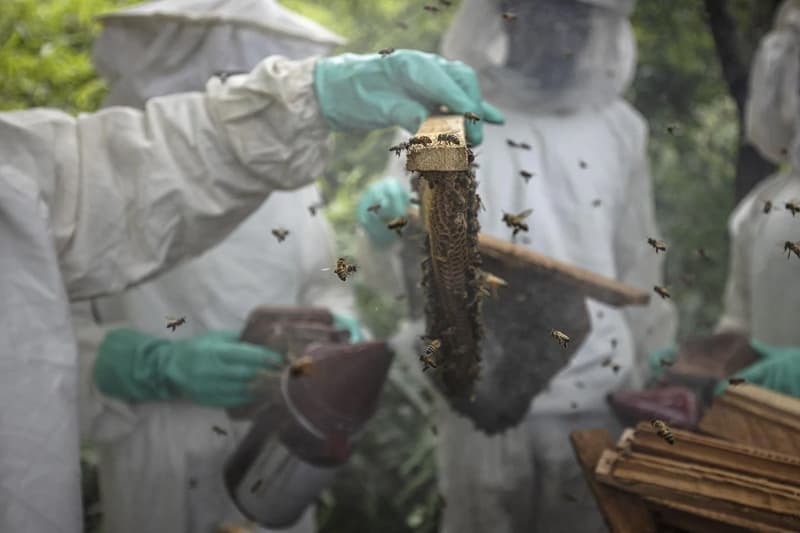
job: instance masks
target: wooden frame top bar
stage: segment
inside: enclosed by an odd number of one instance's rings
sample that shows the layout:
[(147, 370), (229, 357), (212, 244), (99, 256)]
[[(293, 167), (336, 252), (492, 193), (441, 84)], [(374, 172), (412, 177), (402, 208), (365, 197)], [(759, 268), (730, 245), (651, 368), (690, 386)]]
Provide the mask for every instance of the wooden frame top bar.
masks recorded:
[[(470, 164), (468, 159), (464, 126), (464, 117), (461, 115), (431, 116), (419, 128), (416, 137), (428, 137), (432, 142), (426, 145), (412, 144), (407, 151), (406, 168), (410, 171), (464, 172), (470, 170)], [(437, 140), (440, 134), (449, 134), (454, 135), (460, 140), (458, 145)]]

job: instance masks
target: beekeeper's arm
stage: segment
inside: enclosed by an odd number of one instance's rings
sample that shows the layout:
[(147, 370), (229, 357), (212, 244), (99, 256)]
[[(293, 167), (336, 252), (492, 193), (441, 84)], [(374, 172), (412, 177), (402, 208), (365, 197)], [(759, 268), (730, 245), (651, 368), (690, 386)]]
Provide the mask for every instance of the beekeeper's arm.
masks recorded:
[[(620, 281), (649, 291), (655, 285), (663, 285), (663, 254), (657, 254), (647, 244), (647, 237), (659, 238), (661, 234), (655, 219), (654, 198), (646, 151), (648, 134), (645, 123), (638, 117), (630, 126), (633, 131), (627, 138), (637, 141), (632, 145), (632, 156), (635, 162), (629, 175), (624, 189), (628, 193), (616, 227), (615, 250)], [(674, 306), (667, 301), (652, 295), (647, 307), (631, 306), (624, 309), (625, 317), (633, 336), (635, 351), (635, 364), (632, 377), (632, 386), (639, 388), (647, 375), (647, 355), (657, 349), (673, 345), (677, 327), (677, 315)]]
[[(294, 61), (270, 56), (247, 75), (209, 81), (206, 92), (152, 98), (143, 112), (125, 108), (113, 108), (75, 118), (57, 111), (40, 109), (6, 114), (1, 118), (15, 129), (6, 145), (12, 166), (19, 161), (19, 180), (35, 180), (28, 188), (39, 188), (47, 206), (64, 280), (71, 299), (82, 299), (117, 291), (144, 280), (184, 258), (196, 255), (227, 235), (274, 190), (296, 188), (307, 183), (322, 170), (328, 129), (373, 129), (396, 125), (414, 129), (435, 105), (445, 104), (459, 112), (481, 111), (483, 103), (460, 88), (453, 78), (456, 65), (432, 54), (402, 50), (388, 57), (347, 55), (315, 60)], [(482, 133), (478, 128), (472, 132), (478, 142)]]

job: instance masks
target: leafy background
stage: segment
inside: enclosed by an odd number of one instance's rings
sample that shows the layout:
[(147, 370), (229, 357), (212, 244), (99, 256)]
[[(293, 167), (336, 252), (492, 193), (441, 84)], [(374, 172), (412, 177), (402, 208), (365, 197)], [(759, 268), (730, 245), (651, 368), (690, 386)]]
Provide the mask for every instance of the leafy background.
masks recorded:
[[(638, 74), (628, 97), (649, 120), (651, 128), (650, 154), (655, 183), (657, 212), (664, 239), (668, 241), (667, 277), (681, 316), (681, 334), (708, 332), (718, 315), (727, 262), (726, 220), (733, 206), (733, 181), (739, 133), (736, 108), (723, 79), (701, 2), (695, 0), (641, 1), (633, 17), (639, 49)], [(435, 532), (441, 503), (436, 493), (433, 451), (436, 438), (429, 426), (430, 399), (411, 389), (396, 372), (378, 414), (362, 437), (359, 450), (333, 488), (321, 495), (318, 515), (321, 531), (329, 533), (353, 532)], [(0, 11), (0, 109), (8, 110), (39, 106), (57, 107), (73, 113), (97, 109), (107, 88), (92, 69), (89, 52), (98, 29), (93, 15), (134, 3), (130, 0), (2, 0)], [(389, 47), (437, 51), (439, 40), (450, 23), (455, 6), (436, 15), (423, 11), (421, 0), (285, 0), (283, 4), (324, 24), (349, 39), (341, 51), (370, 52)], [(336, 156), (319, 180), (329, 203), (326, 213), (336, 229), (339, 249), (352, 254), (353, 208), (361, 188), (380, 176), (393, 132), (381, 131), (367, 134), (336, 134)], [(384, 300), (360, 287), (356, 292), (369, 326), (379, 335), (391, 334), (402, 311), (397, 302)], [(90, 446), (84, 449), (86, 509), (92, 515), (86, 529), (96, 528), (98, 494)], [(735, 17), (748, 19), (758, 0), (732, 0)], [(714, 259), (711, 265), (700, 265), (694, 251), (703, 246)], [(682, 273), (695, 277), (691, 286), (677, 281)]]

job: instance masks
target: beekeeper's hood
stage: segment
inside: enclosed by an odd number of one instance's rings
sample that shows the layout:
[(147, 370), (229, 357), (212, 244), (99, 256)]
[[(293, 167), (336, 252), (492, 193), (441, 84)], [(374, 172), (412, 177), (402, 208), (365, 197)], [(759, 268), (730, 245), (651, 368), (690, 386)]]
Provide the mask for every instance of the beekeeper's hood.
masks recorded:
[(212, 75), (222, 72), (248, 72), (265, 56), (278, 54), (294, 59), (329, 53), (332, 48), (345, 42), (343, 38), (312, 21), (279, 5), (275, 0), (159, 0), (98, 17), (104, 28), (94, 45), (93, 60), (100, 74), (110, 83), (111, 90), (103, 105), (125, 105), (141, 107), (146, 99), (167, 94), (201, 90)]
[[(607, 104), (617, 98), (627, 89), (633, 77), (636, 57), (635, 38), (628, 18), (635, 5), (635, 0), (465, 0), (443, 40), (442, 53), (448, 58), (464, 61), (479, 71), (484, 89), (489, 98), (530, 109), (547, 110), (567, 110)], [(515, 13), (516, 21), (505, 20), (501, 14), (506, 11)]]
[(746, 132), (748, 138), (766, 158), (778, 164), (790, 158), (797, 169), (800, 162), (800, 140), (797, 135), (800, 118), (800, 0), (786, 0), (778, 11), (773, 28), (762, 40), (756, 53), (751, 73), (749, 96), (746, 111)]

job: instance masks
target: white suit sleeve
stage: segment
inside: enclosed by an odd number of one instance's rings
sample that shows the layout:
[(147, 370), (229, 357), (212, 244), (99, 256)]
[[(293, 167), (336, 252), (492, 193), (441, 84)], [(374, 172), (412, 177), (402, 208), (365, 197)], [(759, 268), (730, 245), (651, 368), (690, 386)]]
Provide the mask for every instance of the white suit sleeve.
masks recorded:
[[(633, 154), (634, 164), (631, 168), (625, 189), (626, 199), (617, 224), (614, 244), (619, 278), (622, 282), (650, 291), (654, 285), (663, 285), (663, 254), (657, 254), (647, 244), (647, 237), (659, 238), (661, 234), (656, 222), (652, 184), (646, 153), (647, 137), (646, 126), (640, 121), (640, 134), (629, 136), (643, 141), (635, 147)], [(677, 312), (672, 304), (651, 293), (650, 303), (645, 307), (636, 306), (624, 308), (624, 314), (634, 339), (635, 353), (634, 384), (642, 383), (647, 371), (647, 356), (651, 351), (674, 344), (677, 327)]]
[(118, 107), (75, 118), (60, 112), (42, 109), (4, 114), (0, 121), (10, 123), (20, 139), (11, 153), (11, 165), (18, 161), (22, 175), (36, 180), (47, 207), (64, 281), (72, 301), (120, 291), (154, 276), (183, 259), (197, 255), (225, 237), (275, 189), (295, 189), (310, 182), (321, 171), (327, 150), (328, 127), (318, 108), (313, 87), (314, 59), (291, 61), (277, 56), (265, 59), (250, 74), (209, 81), (206, 92), (175, 95), (149, 100), (144, 111)]
[(715, 329), (716, 332), (729, 331), (737, 331), (746, 333), (750, 331), (749, 250), (747, 245), (753, 242), (750, 232), (752, 211), (753, 211), (756, 190), (743, 199), (731, 215), (729, 220), (728, 227), (730, 238), (730, 254), (729, 269), (723, 301), (723, 311)]

